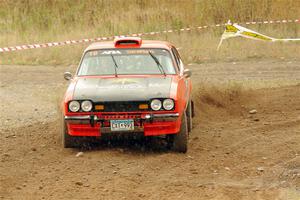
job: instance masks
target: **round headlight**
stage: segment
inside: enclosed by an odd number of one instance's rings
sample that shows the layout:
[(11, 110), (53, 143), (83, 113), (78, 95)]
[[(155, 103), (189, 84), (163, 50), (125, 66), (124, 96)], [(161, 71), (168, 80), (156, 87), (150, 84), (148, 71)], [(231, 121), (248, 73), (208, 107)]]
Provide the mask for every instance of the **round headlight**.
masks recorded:
[(69, 110), (73, 112), (75, 112), (79, 111), (80, 107), (80, 103), (77, 101), (71, 101), (69, 104)]
[(151, 109), (156, 111), (161, 109), (162, 105), (161, 101), (157, 99), (155, 99), (151, 101)]
[(92, 102), (87, 100), (85, 102), (84, 100), (81, 104), (81, 107), (83, 111), (88, 112), (92, 110)]
[(163, 108), (166, 110), (172, 110), (174, 107), (174, 101), (171, 99), (165, 99), (163, 102)]

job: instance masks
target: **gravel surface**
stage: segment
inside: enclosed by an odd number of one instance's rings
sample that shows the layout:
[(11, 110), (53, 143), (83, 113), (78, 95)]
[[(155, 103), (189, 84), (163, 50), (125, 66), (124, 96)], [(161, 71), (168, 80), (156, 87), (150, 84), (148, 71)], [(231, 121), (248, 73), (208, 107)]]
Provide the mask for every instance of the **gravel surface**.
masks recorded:
[[(61, 143), (58, 110), (61, 98), (67, 85), (63, 78), (63, 72), (67, 70), (75, 71), (75, 67), (51, 66), (0, 66), (0, 93), (2, 97), (0, 119), (0, 199), (195, 199), (234, 200), (262, 199), (275, 200), (300, 200), (300, 194), (300, 87), (300, 60), (278, 60), (254, 61), (247, 62), (196, 64), (188, 65), (193, 71), (194, 93), (197, 115), (189, 142), (189, 150), (187, 154), (179, 154), (166, 150), (162, 140), (158, 138), (151, 140), (134, 140), (126, 139), (107, 142), (100, 142), (83, 149), (63, 149)], [(242, 89), (236, 90), (225, 85), (242, 84)], [(202, 91), (203, 86), (207, 91)]]

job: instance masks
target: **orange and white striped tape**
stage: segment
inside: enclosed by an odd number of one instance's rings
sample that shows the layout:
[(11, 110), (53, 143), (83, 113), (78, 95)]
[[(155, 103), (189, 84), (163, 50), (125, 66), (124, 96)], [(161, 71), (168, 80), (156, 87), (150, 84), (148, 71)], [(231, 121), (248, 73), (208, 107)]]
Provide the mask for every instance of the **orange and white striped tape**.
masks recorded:
[[(5, 52), (17, 51), (22, 50), (30, 49), (43, 48), (58, 46), (62, 46), (66, 45), (92, 42), (103, 41), (112, 40), (116, 37), (122, 37), (122, 34), (121, 36), (100, 37), (96, 38), (85, 39), (75, 40), (71, 40), (60, 42), (53, 42), (38, 44), (31, 44), (15, 46), (7, 47), (0, 48), (0, 53)], [(212, 25), (193, 27), (189, 27), (173, 30), (168, 30), (153, 32), (139, 33), (124, 35), (123, 36), (141, 36), (154, 35), (171, 33), (176, 32), (180, 32), (196, 30), (218, 27), (222, 26), (226, 26), (226, 24), (214, 24), (216, 25)], [(291, 23), (298, 23), (300, 19), (297, 19), (293, 20), (276, 20), (264, 21), (260, 21), (254, 22), (256, 21), (240, 23), (238, 24), (244, 24), (248, 25), (253, 24), (253, 25), (258, 24), (270, 24)]]

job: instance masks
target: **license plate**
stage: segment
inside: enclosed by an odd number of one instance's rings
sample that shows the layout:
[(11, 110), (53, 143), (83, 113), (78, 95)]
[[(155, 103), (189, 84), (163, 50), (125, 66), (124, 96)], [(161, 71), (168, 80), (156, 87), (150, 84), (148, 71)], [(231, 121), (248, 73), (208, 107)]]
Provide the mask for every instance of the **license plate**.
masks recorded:
[(134, 130), (134, 120), (130, 119), (126, 120), (111, 120), (110, 123), (111, 131), (130, 131)]

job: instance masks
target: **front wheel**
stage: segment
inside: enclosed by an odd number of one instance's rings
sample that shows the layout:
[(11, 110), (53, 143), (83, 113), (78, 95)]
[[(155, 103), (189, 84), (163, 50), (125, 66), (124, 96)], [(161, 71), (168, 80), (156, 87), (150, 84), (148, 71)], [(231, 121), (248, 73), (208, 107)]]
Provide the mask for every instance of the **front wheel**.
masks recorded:
[(187, 122), (188, 132), (190, 133), (192, 131), (192, 127), (193, 123), (192, 124), (193, 110), (193, 102), (191, 101), (189, 101), (186, 111)]
[(173, 150), (178, 152), (185, 153), (187, 152), (188, 139), (188, 135), (187, 120), (186, 113), (184, 112), (182, 117), (180, 130), (178, 134), (172, 135), (172, 139), (169, 139), (168, 143), (169, 142), (173, 143), (172, 144), (172, 148)]

